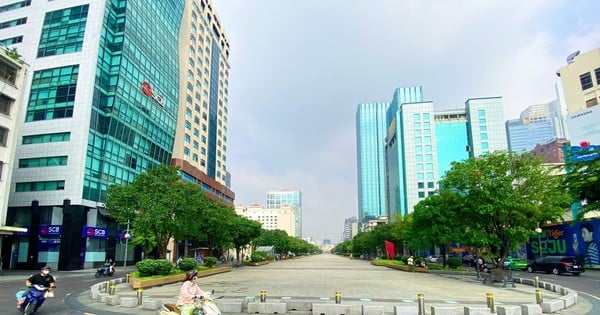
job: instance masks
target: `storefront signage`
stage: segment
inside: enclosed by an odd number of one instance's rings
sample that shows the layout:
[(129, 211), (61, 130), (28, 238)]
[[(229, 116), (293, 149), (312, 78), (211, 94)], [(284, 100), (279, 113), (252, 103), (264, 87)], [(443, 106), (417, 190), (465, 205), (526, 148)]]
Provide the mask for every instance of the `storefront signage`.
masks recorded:
[(39, 235), (43, 237), (53, 236), (57, 236), (60, 237), (62, 233), (62, 226), (60, 225), (43, 225), (39, 226)]
[(162, 107), (164, 107), (165, 103), (163, 97), (156, 93), (152, 88), (148, 82), (144, 81), (141, 86), (142, 92), (147, 96), (151, 98), (158, 104)]
[(83, 226), (82, 231), (82, 237), (87, 238), (100, 238), (104, 239), (108, 238), (108, 229), (100, 227), (97, 227)]

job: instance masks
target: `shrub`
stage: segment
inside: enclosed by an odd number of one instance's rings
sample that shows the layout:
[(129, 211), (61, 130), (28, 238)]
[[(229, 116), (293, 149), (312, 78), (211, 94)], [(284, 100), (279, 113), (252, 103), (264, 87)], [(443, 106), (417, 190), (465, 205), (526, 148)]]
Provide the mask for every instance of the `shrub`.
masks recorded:
[(181, 260), (178, 265), (178, 268), (183, 271), (188, 271), (196, 268), (198, 264), (197, 263), (196, 259), (187, 257)]
[(259, 262), (264, 260), (264, 257), (260, 254), (258, 253), (260, 252), (255, 252), (253, 253), (252, 253), (251, 257), (251, 261), (254, 262)]
[(211, 268), (216, 265), (217, 261), (217, 258), (212, 256), (206, 256), (208, 257), (204, 257), (203, 262), (204, 260), (204, 265), (209, 268)]
[(156, 274), (155, 271), (154, 260), (152, 259), (145, 259), (136, 263), (135, 265), (139, 273), (140, 277), (151, 276)]
[(171, 271), (173, 267), (173, 264), (169, 261), (165, 259), (159, 259), (154, 261), (155, 273), (157, 275), (168, 275)]
[(455, 269), (460, 266), (462, 265), (462, 260), (459, 258), (455, 257), (451, 257), (446, 260), (446, 263), (450, 268)]

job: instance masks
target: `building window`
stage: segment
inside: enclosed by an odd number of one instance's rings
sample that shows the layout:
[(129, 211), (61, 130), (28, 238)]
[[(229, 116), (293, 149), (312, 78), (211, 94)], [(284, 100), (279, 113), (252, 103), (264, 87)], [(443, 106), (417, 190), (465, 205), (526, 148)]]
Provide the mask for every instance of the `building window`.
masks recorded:
[(12, 99), (7, 97), (4, 95), (0, 95), (0, 113), (7, 115), (10, 115), (11, 103), (12, 105), (13, 101)]
[(55, 156), (53, 157), (30, 158), (28, 159), (19, 159), (19, 168), (47, 167), (54, 166), (62, 166), (67, 165), (68, 156)]
[(598, 68), (593, 71), (595, 71), (596, 83), (598, 85), (600, 85), (600, 68)]
[(595, 98), (590, 99), (586, 101), (586, 107), (588, 108), (594, 106), (598, 104), (598, 102), (597, 98), (593, 97)]
[(42, 70), (34, 72), (28, 106), (26, 116), (26, 122), (57, 119), (68, 117), (72, 117), (78, 76), (78, 65)]
[(6, 128), (0, 126), (0, 146), (2, 147), (6, 147), (7, 143), (7, 139), (9, 130)]
[(591, 73), (588, 72), (581, 75), (580, 76), (580, 81), (582, 90), (585, 90), (590, 88), (593, 87), (593, 82), (591, 77)]
[(0, 29), (2, 29), (12, 27), (19, 25), (25, 24), (27, 22), (27, 18), (25, 17), (23, 18), (21, 18), (6, 22), (0, 23)]
[(424, 182), (418, 182), (418, 189), (424, 189), (425, 185), (424, 187)]
[(27, 0), (25, 1), (21, 1), (17, 2), (7, 5), (0, 7), (0, 12), (3, 12), (18, 9), (23, 7), (30, 6), (31, 2), (31, 0)]
[(17, 36), (15, 37), (7, 38), (0, 40), (0, 46), (9, 46), (17, 43), (21, 43), (23, 40), (23, 36)]
[(44, 191), (64, 190), (65, 186), (65, 181), (44, 181), (40, 182), (28, 182), (16, 183), (16, 192)]
[(420, 114), (416, 113), (417, 114), (413, 114), (413, 120), (416, 121), (420, 121)]
[(79, 6), (46, 13), (38, 48), (37, 57), (42, 57), (82, 51), (83, 42), (88, 11), (88, 5)]
[(22, 144), (34, 144), (41, 143), (60, 142), (69, 141), (70, 139), (70, 132), (66, 132), (62, 133), (42, 134), (35, 135), (25, 136), (24, 136), (22, 140)]

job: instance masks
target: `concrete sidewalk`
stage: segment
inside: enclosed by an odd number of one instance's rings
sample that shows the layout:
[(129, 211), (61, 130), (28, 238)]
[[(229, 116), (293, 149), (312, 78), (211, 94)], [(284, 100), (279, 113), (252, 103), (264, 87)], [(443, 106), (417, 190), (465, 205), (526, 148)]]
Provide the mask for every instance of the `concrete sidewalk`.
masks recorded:
[[(349, 259), (327, 254), (288, 260), (278, 261), (258, 267), (246, 266), (234, 269), (230, 272), (199, 279), (199, 286), (205, 290), (215, 290), (216, 301), (259, 301), (261, 290), (266, 291), (267, 302), (296, 301), (312, 301), (318, 303), (334, 303), (336, 291), (341, 294), (341, 304), (352, 305), (352, 315), (361, 314), (362, 305), (383, 306), (386, 314), (394, 314), (394, 306), (416, 306), (418, 294), (424, 294), (425, 308), (429, 315), (431, 306), (452, 306), (462, 315), (465, 306), (486, 306), (486, 296), (492, 293), (496, 306), (507, 305), (535, 304), (536, 298), (535, 287), (517, 283), (515, 289), (510, 286), (504, 287), (500, 284), (484, 284), (473, 275), (456, 275), (440, 273), (412, 273), (371, 265), (369, 261)], [(83, 292), (64, 300), (68, 305), (80, 311), (95, 314), (157, 314), (157, 310), (148, 310), (141, 307), (128, 308), (121, 306), (112, 306), (90, 298), (89, 292)], [(177, 283), (143, 290), (143, 300), (175, 303), (181, 283)], [(577, 304), (555, 314), (588, 314), (593, 306), (587, 301), (580, 299)], [(135, 298), (138, 293), (125, 283), (117, 285), (115, 294), (121, 297)], [(542, 289), (544, 301), (560, 298), (560, 293)], [(539, 275), (540, 281), (544, 281), (543, 275)]]

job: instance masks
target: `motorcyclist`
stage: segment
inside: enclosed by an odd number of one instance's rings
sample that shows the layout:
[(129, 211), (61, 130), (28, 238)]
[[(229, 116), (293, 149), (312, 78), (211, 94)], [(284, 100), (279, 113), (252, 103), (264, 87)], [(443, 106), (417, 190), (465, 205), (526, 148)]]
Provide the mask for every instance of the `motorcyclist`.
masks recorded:
[(179, 297), (176, 303), (177, 306), (181, 312), (182, 315), (191, 315), (196, 307), (195, 301), (197, 298), (201, 298), (206, 297), (206, 293), (196, 284), (197, 278), (197, 270), (191, 270), (186, 273), (186, 278), (180, 288)]
[[(29, 277), (25, 282), (27, 287), (33, 287), (37, 290), (51, 292), (55, 287), (55, 279), (50, 273), (51, 268), (46, 265), (41, 268), (39, 274), (35, 274)], [(40, 303), (36, 305), (35, 312), (42, 305), (45, 300), (45, 294), (40, 297)], [(20, 301), (19, 306), (24, 301)]]

